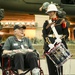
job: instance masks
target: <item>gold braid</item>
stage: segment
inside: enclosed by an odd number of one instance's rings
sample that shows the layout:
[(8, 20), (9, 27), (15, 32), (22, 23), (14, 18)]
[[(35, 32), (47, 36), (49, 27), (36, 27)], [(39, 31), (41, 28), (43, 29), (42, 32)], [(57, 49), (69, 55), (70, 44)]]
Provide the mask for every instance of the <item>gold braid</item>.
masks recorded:
[(46, 41), (49, 45), (51, 42), (49, 38), (50, 37), (46, 37)]

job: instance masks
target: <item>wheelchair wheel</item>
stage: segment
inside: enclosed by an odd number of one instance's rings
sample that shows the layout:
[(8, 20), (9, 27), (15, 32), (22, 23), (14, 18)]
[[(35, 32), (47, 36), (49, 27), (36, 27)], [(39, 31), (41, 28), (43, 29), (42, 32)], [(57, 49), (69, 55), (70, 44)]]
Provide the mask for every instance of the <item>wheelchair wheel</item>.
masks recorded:
[(44, 73), (42, 69), (40, 67), (40, 75), (44, 75)]
[(9, 75), (9, 71), (5, 70), (3, 70), (2, 73), (2, 75)]
[(2, 73), (2, 75), (18, 75), (15, 73), (11, 70), (3, 70)]

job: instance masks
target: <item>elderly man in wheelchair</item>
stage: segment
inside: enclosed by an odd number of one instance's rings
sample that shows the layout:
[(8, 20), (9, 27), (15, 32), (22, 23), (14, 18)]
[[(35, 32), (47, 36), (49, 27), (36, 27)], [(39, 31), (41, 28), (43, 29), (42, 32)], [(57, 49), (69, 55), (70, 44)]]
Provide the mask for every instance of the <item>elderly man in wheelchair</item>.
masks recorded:
[[(30, 68), (32, 75), (40, 75), (40, 69), (37, 61), (38, 59), (37, 55), (33, 49), (32, 45), (29, 39), (25, 37), (24, 36), (24, 29), (27, 27), (23, 26), (15, 25), (14, 28), (14, 36), (12, 36), (8, 37), (3, 47), (3, 54), (1, 55), (6, 56), (4, 55), (10, 56), (10, 59), (13, 58), (14, 68), (17, 72), (17, 75), (25, 75), (24, 70), (25, 70), (25, 66), (27, 66), (27, 64)], [(8, 58), (9, 60), (9, 57)]]

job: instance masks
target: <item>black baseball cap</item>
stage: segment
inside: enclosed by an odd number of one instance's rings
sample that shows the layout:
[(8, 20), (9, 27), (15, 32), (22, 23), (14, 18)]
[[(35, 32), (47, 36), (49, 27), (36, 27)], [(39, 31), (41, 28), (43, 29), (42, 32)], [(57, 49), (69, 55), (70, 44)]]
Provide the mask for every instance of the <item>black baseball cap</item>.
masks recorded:
[(22, 29), (20, 28), (26, 29), (26, 26), (22, 25), (24, 26), (15, 25), (13, 29), (15, 30), (18, 29)]

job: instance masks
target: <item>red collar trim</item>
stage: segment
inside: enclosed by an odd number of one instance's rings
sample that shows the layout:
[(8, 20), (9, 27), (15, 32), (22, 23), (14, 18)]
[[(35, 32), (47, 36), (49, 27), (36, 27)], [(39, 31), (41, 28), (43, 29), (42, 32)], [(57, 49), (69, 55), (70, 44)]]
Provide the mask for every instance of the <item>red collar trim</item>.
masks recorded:
[(57, 16), (56, 18), (52, 18), (53, 21), (57, 20), (58, 18)]

